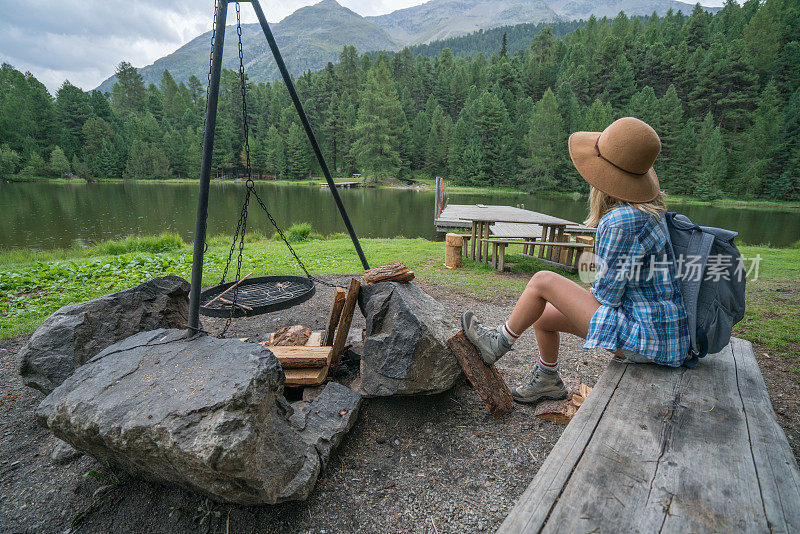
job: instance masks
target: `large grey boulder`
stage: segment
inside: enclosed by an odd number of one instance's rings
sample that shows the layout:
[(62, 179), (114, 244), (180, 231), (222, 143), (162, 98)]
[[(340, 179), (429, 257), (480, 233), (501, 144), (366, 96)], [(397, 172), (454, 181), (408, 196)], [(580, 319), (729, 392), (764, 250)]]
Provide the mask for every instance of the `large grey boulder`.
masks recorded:
[(327, 393), (329, 387), (297, 417), (283, 396), (284, 373), (277, 359), (267, 348), (233, 339), (219, 339), (208, 336), (185, 337), (185, 331), (160, 329), (135, 335), (109, 347), (85, 363), (43, 400), (36, 412), (37, 421), (72, 446), (137, 477), (194, 490), (218, 500), (248, 505), (266, 504), (306, 498), (313, 488), (321, 468), (340, 438), (353, 425), (361, 398), (335, 388)]
[(352, 427), (355, 422), (362, 400), (362, 396), (345, 386), (335, 382), (331, 382), (326, 385), (321, 394), (316, 397), (300, 411), (296, 411), (290, 419), (293, 426), (298, 430), (304, 441), (315, 448), (319, 456), (322, 467), (326, 466), (332, 452), (340, 443), (344, 436)]
[(360, 365), (362, 392), (368, 396), (380, 396), (439, 393), (454, 387), (462, 372), (457, 360), (445, 341), (456, 331), (456, 327), (446, 320), (446, 312), (443, 306), (413, 283), (382, 282), (375, 284), (362, 286), (359, 300), (366, 319), (366, 333)]
[(25, 384), (47, 394), (64, 381), (78, 366), (110, 345), (139, 332), (161, 328), (181, 328), (186, 324), (188, 315), (188, 295), (190, 284), (179, 276), (166, 276), (153, 279), (136, 287), (78, 304), (62, 307), (46, 319), (18, 354), (19, 369)]

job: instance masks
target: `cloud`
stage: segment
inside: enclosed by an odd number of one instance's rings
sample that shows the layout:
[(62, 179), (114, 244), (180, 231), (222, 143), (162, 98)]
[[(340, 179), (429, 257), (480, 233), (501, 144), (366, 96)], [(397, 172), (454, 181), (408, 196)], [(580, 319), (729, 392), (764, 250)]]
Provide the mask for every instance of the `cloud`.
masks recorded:
[[(213, 0), (4, 0), (0, 0), (0, 61), (6, 62), (23, 71), (30, 71), (53, 92), (66, 80), (86, 90), (94, 88), (110, 75), (119, 61), (127, 61), (140, 68), (173, 51), (193, 38), (211, 28)], [(423, 0), (339, 0), (342, 5), (364, 16), (377, 15), (423, 3)], [(269, 21), (278, 21), (302, 6), (314, 4), (319, 0), (262, 0), (261, 4)], [(256, 22), (252, 7), (242, 3), (243, 22)], [(722, 0), (709, 0), (703, 4), (721, 5)], [(232, 5), (228, 17), (229, 23), (235, 19)]]

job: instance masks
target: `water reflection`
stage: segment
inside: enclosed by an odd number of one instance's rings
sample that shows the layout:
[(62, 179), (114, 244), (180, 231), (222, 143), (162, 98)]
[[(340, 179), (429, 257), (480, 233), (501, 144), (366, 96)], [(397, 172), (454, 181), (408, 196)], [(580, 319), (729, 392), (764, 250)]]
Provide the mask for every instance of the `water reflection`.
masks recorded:
[[(190, 241), (193, 231), (198, 187), (194, 184), (138, 183), (63, 184), (41, 183), (0, 183), (0, 247), (23, 247), (39, 249), (87, 245), (106, 239), (174, 231)], [(365, 237), (419, 236), (432, 239), (437, 235), (433, 225), (434, 193), (387, 189), (344, 189), (340, 193), (358, 234)], [(786, 211), (682, 205), (672, 206), (700, 224), (730, 228), (740, 232), (740, 243), (771, 243), (777, 246), (787, 246), (800, 239), (800, 211)], [(314, 185), (280, 186), (260, 183), (256, 187), (278, 223), (284, 226), (301, 222), (310, 222), (316, 232), (327, 234), (345, 231), (329, 192)], [(586, 201), (582, 198), (540, 198), (527, 194), (481, 194), (449, 194), (450, 203), (523, 205), (527, 208), (574, 221), (582, 221), (586, 214)], [(210, 235), (233, 232), (240, 212), (244, 189), (243, 184), (213, 184), (210, 199), (208, 229)], [(249, 226), (268, 234), (273, 232), (266, 216), (254, 205), (250, 209)]]

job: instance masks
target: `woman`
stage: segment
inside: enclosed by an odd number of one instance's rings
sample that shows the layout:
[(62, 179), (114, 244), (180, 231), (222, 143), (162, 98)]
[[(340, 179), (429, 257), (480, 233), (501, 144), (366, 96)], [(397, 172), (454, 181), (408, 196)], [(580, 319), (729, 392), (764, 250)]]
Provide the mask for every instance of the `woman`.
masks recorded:
[(560, 332), (568, 332), (585, 339), (584, 348), (602, 347), (613, 352), (618, 360), (628, 363), (652, 362), (670, 366), (681, 366), (689, 354), (689, 339), (686, 313), (676, 281), (674, 260), (663, 220), (666, 209), (653, 164), (661, 148), (660, 138), (649, 125), (635, 118), (627, 117), (615, 121), (602, 132), (576, 132), (570, 136), (568, 146), (571, 158), (579, 173), (591, 186), (589, 216), (585, 224), (597, 227), (595, 249), (599, 270), (591, 291), (564, 277), (549, 271), (539, 271), (532, 277), (507, 322), (496, 328), (485, 328), (469, 310), (461, 318), (465, 334), (478, 349), (484, 362), (489, 366), (511, 349), (515, 340), (533, 325), (539, 350), (539, 361), (530, 381), (512, 390), (515, 401), (526, 403), (566, 398), (567, 391), (557, 371)]

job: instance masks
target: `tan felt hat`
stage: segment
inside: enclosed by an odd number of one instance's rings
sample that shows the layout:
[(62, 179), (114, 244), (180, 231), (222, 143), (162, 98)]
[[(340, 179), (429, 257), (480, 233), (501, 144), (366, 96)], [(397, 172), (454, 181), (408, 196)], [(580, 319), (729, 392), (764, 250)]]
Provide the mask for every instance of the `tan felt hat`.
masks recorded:
[(653, 128), (646, 123), (633, 117), (624, 117), (612, 123), (602, 132), (575, 132), (569, 138), (568, 146), (571, 159), (581, 176), (592, 186), (609, 195), (627, 202), (639, 203), (652, 201), (659, 194), (659, 180), (652, 166), (661, 149), (661, 143), (658, 135)]

